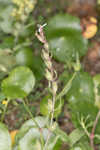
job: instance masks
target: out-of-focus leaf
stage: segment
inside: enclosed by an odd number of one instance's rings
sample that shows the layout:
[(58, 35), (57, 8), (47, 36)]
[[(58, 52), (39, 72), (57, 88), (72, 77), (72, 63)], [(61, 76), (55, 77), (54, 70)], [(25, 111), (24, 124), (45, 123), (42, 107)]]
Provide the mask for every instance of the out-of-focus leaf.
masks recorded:
[(31, 128), (24, 136), (24, 137), (20, 139), (19, 144), (19, 149), (21, 150), (25, 149), (23, 150), (34, 150), (32, 149), (36, 150), (35, 149), (41, 150), (41, 146), (39, 141), (37, 139), (41, 138), (40, 137), (40, 134), (39, 129), (35, 128)]
[(81, 30), (80, 22), (78, 18), (70, 15), (68, 14), (59, 14), (55, 16), (48, 21), (48, 25), (47, 25), (45, 30), (47, 39), (49, 43), (50, 47), (50, 49), (54, 57), (58, 60), (62, 62), (67, 62), (72, 61), (76, 59), (76, 54), (78, 53), (80, 58), (82, 56), (87, 52), (87, 40), (82, 37)]
[(2, 89), (7, 98), (12, 98), (10, 99), (17, 98), (23, 98), (27, 96), (32, 90), (35, 84), (35, 78), (31, 70), (27, 67), (18, 67), (13, 70), (11, 72), (8, 78), (4, 79), (2, 82)]
[[(40, 143), (41, 135), (42, 135), (44, 142), (46, 142), (48, 135), (49, 131), (50, 132), (47, 128), (48, 124), (48, 122), (47, 118), (38, 116), (39, 117), (34, 118), (37, 123), (39, 127), (39, 129), (33, 120), (32, 119), (27, 121), (23, 124), (21, 128), (17, 134), (15, 138), (15, 147), (17, 146), (18, 149), (16, 150), (37, 150), (35, 149), (41, 150), (41, 141)], [(47, 150), (60, 150), (61, 145), (62, 143), (62, 139), (60, 139), (60, 135), (53, 133), (49, 133), (51, 134), (50, 138), (48, 142)]]
[(69, 136), (70, 144), (71, 147), (79, 141), (84, 135), (85, 134), (84, 131), (83, 131), (79, 129), (76, 129), (72, 131)]
[(4, 94), (5, 93), (0, 92), (0, 101), (1, 103), (3, 99), (4, 100), (6, 98)]
[(4, 124), (0, 123), (0, 150), (11, 150), (11, 138), (9, 133), (7, 129)]
[(8, 72), (16, 63), (15, 57), (9, 53), (10, 49), (6, 49), (4, 50), (0, 50), (0, 71)]
[(77, 143), (76, 144), (72, 149), (69, 150), (93, 150), (90, 146), (90, 145), (87, 140), (88, 139), (84, 139), (84, 137), (82, 140)]
[(44, 65), (42, 60), (40, 56), (36, 56), (33, 54), (33, 50), (30, 48), (26, 47), (22, 49), (17, 51), (16, 56), (16, 61), (18, 65), (24, 65), (30, 67), (32, 71), (33, 71), (35, 75), (37, 80), (41, 79), (43, 77), (44, 71)]
[[(78, 102), (78, 103), (87, 101), (88, 102), (95, 104), (94, 103), (94, 86), (92, 78), (87, 72), (81, 72), (77, 73), (77, 74), (72, 83), (72, 85), (70, 89), (67, 94), (67, 98), (69, 102), (69, 103), (73, 103), (73, 104)], [(71, 75), (69, 75), (70, 77), (71, 79)]]
[[(48, 122), (47, 123), (47, 118), (39, 116), (37, 117), (35, 117), (35, 121), (37, 122), (40, 128), (42, 128), (46, 126)], [(21, 129), (26, 127), (29, 126), (36, 126), (35, 122), (31, 119), (27, 121), (26, 121), (21, 128)]]
[(62, 143), (59, 137), (60, 135), (56, 136), (51, 136), (51, 137), (48, 143), (47, 150), (60, 150)]
[(0, 43), (0, 47), (1, 51), (3, 49), (8, 49), (9, 47), (9, 49), (13, 48), (14, 44), (14, 38), (11, 36), (7, 36), (7, 34), (5, 38), (5, 36), (1, 38), (0, 39), (3, 41)]
[(61, 140), (62, 141), (69, 144), (69, 138), (67, 134), (68, 133), (66, 133), (63, 131), (58, 127), (54, 130), (54, 132), (58, 137), (59, 135), (59, 137)]
[(93, 77), (94, 85), (95, 99), (95, 104), (100, 110), (100, 74), (98, 74)]
[(12, 23), (11, 13), (13, 8), (12, 5), (8, 5), (10, 6), (5, 7), (5, 10), (4, 8), (1, 14), (0, 13), (0, 18), (2, 18), (2, 20), (0, 22), (0, 27), (3, 31), (3, 32), (7, 33), (11, 33), (12, 31), (13, 26)]

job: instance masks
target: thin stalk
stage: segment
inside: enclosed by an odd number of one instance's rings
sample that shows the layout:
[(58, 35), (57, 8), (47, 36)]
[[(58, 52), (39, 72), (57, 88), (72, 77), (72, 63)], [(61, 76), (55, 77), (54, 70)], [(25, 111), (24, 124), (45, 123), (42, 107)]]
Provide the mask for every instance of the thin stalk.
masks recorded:
[(56, 95), (54, 93), (52, 103), (52, 107), (51, 118), (50, 125), (52, 128), (53, 122), (54, 114), (55, 110), (54, 112), (55, 106), (56, 97), (55, 99)]
[[(29, 108), (26, 104), (24, 100), (23, 99), (23, 104), (26, 110), (34, 122), (38, 129), (39, 128), (40, 129), (40, 127), (34, 118), (30, 110), (29, 109)], [(43, 136), (40, 130), (41, 136), (40, 138), (41, 140), (41, 144), (43, 150), (44, 145), (44, 141)]]
[(49, 140), (51, 136), (51, 132), (49, 131), (46, 142), (45, 141), (44, 149), (42, 150), (46, 150)]
[(24, 100), (23, 99), (23, 104), (26, 110), (32, 119), (35, 123), (35, 125), (39, 128), (40, 128), (38, 124), (34, 118), (30, 110), (29, 109), (29, 108), (26, 104)]
[(95, 120), (93, 126), (92, 131), (90, 135), (90, 144), (93, 150), (95, 150), (94, 141), (95, 134), (94, 136), (95, 132), (95, 130), (99, 119), (100, 117), (100, 109), (99, 112), (98, 112)]
[[(55, 101), (59, 99), (63, 96), (65, 95), (69, 88), (71, 84), (77, 73), (75, 72), (72, 77), (64, 88), (61, 92), (57, 97), (55, 96), (57, 95), (53, 94), (53, 101), (51, 102), (53, 102), (52, 106), (51, 119), (50, 123), (50, 127), (52, 127), (53, 123), (54, 114), (55, 102)], [(44, 148), (44, 150), (46, 150), (49, 140), (51, 136), (51, 132), (49, 132), (47, 138)]]
[(68, 82), (63, 89), (56, 98), (56, 100), (57, 100), (64, 96), (68, 91), (71, 85), (73, 80), (77, 74), (77, 72), (74, 72), (72, 77)]
[[(50, 123), (50, 127), (52, 127), (53, 123), (54, 114), (55, 102), (56, 98), (55, 100), (55, 95), (53, 98), (53, 102), (52, 106), (53, 106), (52, 110)], [(46, 150), (49, 140), (51, 136), (51, 132), (49, 131), (46, 142), (45, 141), (44, 149), (42, 150)]]

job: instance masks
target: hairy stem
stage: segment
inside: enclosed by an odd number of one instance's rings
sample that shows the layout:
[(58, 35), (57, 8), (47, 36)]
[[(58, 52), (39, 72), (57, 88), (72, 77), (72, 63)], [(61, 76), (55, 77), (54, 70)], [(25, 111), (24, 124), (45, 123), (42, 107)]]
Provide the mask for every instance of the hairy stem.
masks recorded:
[[(42, 55), (44, 62), (46, 66), (46, 73), (45, 77), (46, 77), (48, 81), (48, 85), (52, 93), (52, 106), (50, 112), (50, 118), (51, 116), (50, 121), (50, 128), (52, 131), (53, 125), (54, 112), (55, 110), (53, 109), (55, 109), (56, 93), (58, 88), (57, 83), (57, 76), (56, 72), (53, 67), (52, 60), (51, 55), (50, 57), (49, 47), (48, 43), (46, 39), (43, 31), (43, 27), (46, 25), (44, 24), (43, 26), (39, 25), (39, 29), (37, 33), (36, 31), (36, 35), (37, 37), (41, 42), (42, 43), (43, 43)], [(42, 150), (46, 150), (49, 140), (51, 136), (51, 132), (50, 130), (47, 136), (46, 143), (45, 141), (44, 149)]]

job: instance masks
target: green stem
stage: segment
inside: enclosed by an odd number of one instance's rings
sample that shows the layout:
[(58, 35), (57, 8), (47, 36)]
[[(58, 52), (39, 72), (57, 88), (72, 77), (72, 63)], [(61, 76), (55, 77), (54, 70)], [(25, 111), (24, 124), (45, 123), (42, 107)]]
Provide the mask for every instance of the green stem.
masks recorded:
[[(36, 127), (40, 129), (40, 127), (37, 122), (34, 118), (29, 108), (26, 104), (24, 100), (23, 99), (23, 104), (26, 110), (34, 122), (36, 126)], [(40, 135), (42, 150), (44, 146), (44, 141), (43, 136), (40, 130), (41, 135), (41, 137)]]
[[(53, 121), (55, 109), (55, 106), (56, 96), (54, 92), (53, 94), (52, 107), (51, 118), (50, 123), (50, 127), (54, 126), (53, 125)], [(46, 150), (49, 140), (51, 136), (51, 132), (49, 131), (46, 142), (45, 141), (44, 149), (42, 150)]]
[(18, 44), (12, 49), (15, 51), (16, 51), (24, 46), (29, 46), (33, 43), (31, 42), (25, 42), (27, 43)]
[(35, 123), (35, 125), (39, 128), (40, 128), (38, 124), (34, 118), (30, 110), (29, 109), (29, 108), (26, 104), (24, 100), (23, 99), (23, 104), (26, 110), (32, 119)]
[(5, 121), (4, 120), (7, 109), (8, 105), (10, 101), (10, 99), (8, 99), (7, 104), (5, 106), (3, 113), (1, 117), (1, 122)]
[(63, 89), (56, 98), (56, 100), (57, 100), (64, 96), (68, 91), (69, 90), (73, 80), (77, 74), (77, 72), (74, 72), (73, 76), (72, 77), (68, 82)]

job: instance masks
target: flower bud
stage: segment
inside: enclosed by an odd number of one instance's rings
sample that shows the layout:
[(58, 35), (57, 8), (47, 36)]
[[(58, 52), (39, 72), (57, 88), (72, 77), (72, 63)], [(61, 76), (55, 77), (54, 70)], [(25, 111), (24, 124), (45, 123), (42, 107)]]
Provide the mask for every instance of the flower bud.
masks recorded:
[(47, 80), (52, 81), (53, 79), (53, 77), (51, 73), (47, 68), (46, 70), (46, 75), (45, 75), (47, 79)]
[(58, 87), (57, 82), (55, 80), (52, 84), (52, 88), (54, 93), (56, 94)]
[(51, 113), (53, 108), (52, 100), (50, 98), (48, 101), (48, 109), (49, 113)]

